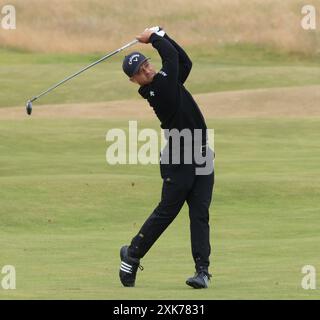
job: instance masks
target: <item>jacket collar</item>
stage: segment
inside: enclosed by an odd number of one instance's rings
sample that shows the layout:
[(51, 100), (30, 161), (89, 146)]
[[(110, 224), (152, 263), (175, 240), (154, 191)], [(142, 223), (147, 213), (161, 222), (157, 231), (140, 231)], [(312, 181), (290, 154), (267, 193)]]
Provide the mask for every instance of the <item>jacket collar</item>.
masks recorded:
[(141, 86), (138, 91), (141, 96), (145, 99), (147, 99), (149, 95), (150, 88), (150, 84), (142, 86)]

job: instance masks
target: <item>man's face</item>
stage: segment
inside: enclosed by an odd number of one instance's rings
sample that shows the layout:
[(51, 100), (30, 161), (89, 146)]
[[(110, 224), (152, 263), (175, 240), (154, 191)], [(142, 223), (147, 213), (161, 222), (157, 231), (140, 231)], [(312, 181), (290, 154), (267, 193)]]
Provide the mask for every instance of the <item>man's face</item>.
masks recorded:
[(136, 83), (140, 85), (141, 86), (146, 85), (152, 82), (154, 75), (155, 77), (156, 72), (154, 68), (149, 62), (150, 61), (145, 61), (140, 67), (137, 73), (130, 78), (131, 81)]

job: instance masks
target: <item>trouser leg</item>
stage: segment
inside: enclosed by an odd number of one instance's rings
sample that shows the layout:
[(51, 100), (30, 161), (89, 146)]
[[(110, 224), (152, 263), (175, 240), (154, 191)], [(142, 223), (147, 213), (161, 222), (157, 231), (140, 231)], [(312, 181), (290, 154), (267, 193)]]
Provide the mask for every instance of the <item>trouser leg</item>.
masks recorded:
[(172, 222), (180, 211), (188, 195), (188, 185), (191, 187), (193, 176), (188, 173), (188, 168), (181, 167), (178, 171), (164, 176), (161, 199), (159, 204), (145, 222), (136, 236), (133, 238), (129, 247), (129, 254), (134, 257), (138, 258), (142, 258), (148, 251), (163, 232)]
[(187, 201), (189, 208), (192, 253), (195, 264), (196, 270), (207, 269), (210, 263), (209, 258), (211, 252), (210, 239), (209, 213), (209, 209), (212, 197), (214, 181), (214, 172), (209, 175), (202, 175), (196, 176), (192, 189), (187, 197)]

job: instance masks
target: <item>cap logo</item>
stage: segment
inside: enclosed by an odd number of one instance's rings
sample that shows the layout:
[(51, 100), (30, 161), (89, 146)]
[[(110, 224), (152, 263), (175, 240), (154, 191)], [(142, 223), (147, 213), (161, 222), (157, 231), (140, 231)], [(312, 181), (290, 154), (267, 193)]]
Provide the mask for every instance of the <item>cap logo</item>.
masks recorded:
[(128, 65), (132, 65), (133, 60), (135, 62), (139, 61), (138, 60), (138, 58), (141, 56), (138, 54), (134, 54), (136, 55), (131, 56), (128, 63), (130, 64)]

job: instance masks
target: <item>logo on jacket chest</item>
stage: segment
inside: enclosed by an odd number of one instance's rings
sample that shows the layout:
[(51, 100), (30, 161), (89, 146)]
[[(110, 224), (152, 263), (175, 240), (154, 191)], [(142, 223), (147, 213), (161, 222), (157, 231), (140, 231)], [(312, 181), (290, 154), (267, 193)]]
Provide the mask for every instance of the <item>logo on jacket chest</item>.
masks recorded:
[(154, 97), (155, 96), (155, 92), (153, 91), (151, 91), (149, 92), (151, 97)]

